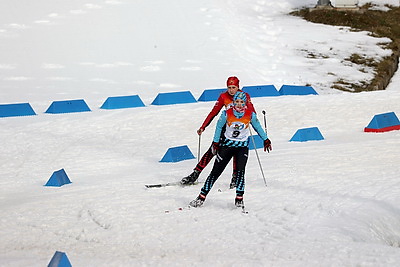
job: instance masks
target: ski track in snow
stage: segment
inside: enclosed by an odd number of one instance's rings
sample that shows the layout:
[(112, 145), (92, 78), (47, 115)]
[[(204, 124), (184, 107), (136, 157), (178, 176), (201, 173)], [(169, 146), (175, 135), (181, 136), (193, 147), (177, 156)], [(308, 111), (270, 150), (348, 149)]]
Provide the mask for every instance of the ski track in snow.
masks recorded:
[[(208, 110), (211, 103), (201, 103), (111, 111), (95, 110), (90, 113), (34, 116), (2, 120), (1, 135), (12, 140), (4, 148), (12, 157), (3, 155), (2, 163), (3, 177), (10, 177), (2, 180), (2, 215), (1, 226), (5, 233), (2, 250), (12, 255), (18, 251), (30, 251), (30, 255), (45, 264), (51, 251), (60, 247), (76, 263), (102, 266), (134, 262), (138, 264), (212, 264), (225, 265), (304, 264), (316, 266), (321, 264), (360, 263), (386, 266), (400, 254), (387, 255), (399, 250), (399, 209), (398, 156), (398, 131), (381, 134), (366, 134), (361, 131), (376, 111), (391, 110), (398, 111), (399, 90), (372, 93), (266, 98), (253, 98), (257, 110), (267, 109), (269, 135), (273, 142), (274, 152), (260, 154), (267, 177), (268, 188), (264, 186), (253, 151), (251, 152), (247, 175), (246, 205), (250, 214), (243, 214), (233, 206), (234, 192), (228, 189), (230, 165), (216, 184), (202, 209), (186, 209), (187, 203), (198, 194), (201, 185), (184, 188), (145, 189), (144, 184), (153, 181), (166, 182), (179, 179), (194, 166), (194, 160), (173, 164), (157, 164), (166, 149), (165, 140), (175, 140), (176, 134), (183, 132), (182, 139), (168, 145), (188, 144), (194, 152), (197, 142), (192, 126), (184, 123), (192, 118), (198, 122)], [(326, 139), (318, 142), (296, 143), (287, 142), (297, 127), (312, 126), (317, 124)], [(53, 170), (65, 168), (73, 184), (59, 188), (46, 188), (42, 186)], [(164, 125), (156, 122), (161, 118), (156, 114), (163, 114), (163, 119), (180, 113), (180, 120), (172, 121), (168, 131), (161, 136), (156, 133), (164, 130)], [(211, 140), (212, 129), (204, 132), (204, 140)], [(200, 178), (204, 180), (210, 169), (209, 165)], [(304, 120), (291, 116), (300, 112)], [(349, 121), (343, 114), (353, 114)]]

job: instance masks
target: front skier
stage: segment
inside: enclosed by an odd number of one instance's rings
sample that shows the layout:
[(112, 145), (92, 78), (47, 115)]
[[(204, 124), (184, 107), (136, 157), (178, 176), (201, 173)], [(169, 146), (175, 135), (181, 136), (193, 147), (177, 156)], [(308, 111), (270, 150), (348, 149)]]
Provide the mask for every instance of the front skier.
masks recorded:
[[(233, 99), (234, 95), (238, 92), (243, 92), (239, 87), (239, 80), (236, 76), (232, 76), (227, 79), (227, 90), (220, 94), (213, 108), (204, 121), (201, 127), (197, 130), (197, 134), (200, 136), (211, 122), (213, 118), (217, 116), (223, 107), (229, 109), (233, 104)], [(185, 177), (181, 181), (181, 185), (187, 185), (194, 184), (203, 170), (216, 154), (213, 153), (212, 144), (209, 149), (204, 154), (199, 161), (191, 174)], [(237, 166), (233, 165), (233, 169), (232, 178), (230, 186), (231, 190), (236, 187), (236, 167)], [(246, 97), (246, 104), (247, 108), (253, 110), (255, 113), (254, 107), (251, 101), (249, 94), (245, 93)]]
[[(246, 94), (243, 92), (238, 92), (233, 96), (234, 103), (233, 107), (225, 111), (223, 111), (217, 123), (213, 141), (213, 148), (217, 153), (213, 168), (202, 188), (198, 197), (194, 200), (190, 202), (190, 206), (195, 207), (201, 206), (204, 202), (207, 195), (216, 181), (222, 173), (233, 156), (236, 160), (237, 180), (235, 203), (237, 207), (244, 207), (243, 199), (245, 184), (245, 169), (248, 157), (249, 146), (250, 123), (258, 134), (264, 141), (264, 151), (268, 151), (272, 150), (271, 142), (268, 138), (253, 110), (247, 109), (246, 102)], [(224, 126), (227, 126), (222, 139), (220, 141), (221, 132)]]

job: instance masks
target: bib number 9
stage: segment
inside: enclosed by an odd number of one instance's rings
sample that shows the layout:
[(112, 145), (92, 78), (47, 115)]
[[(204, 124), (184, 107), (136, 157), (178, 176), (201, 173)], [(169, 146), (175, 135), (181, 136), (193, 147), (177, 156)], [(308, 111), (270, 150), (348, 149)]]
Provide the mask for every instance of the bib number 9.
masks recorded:
[(232, 132), (232, 138), (236, 138), (240, 135), (240, 131), (236, 130)]

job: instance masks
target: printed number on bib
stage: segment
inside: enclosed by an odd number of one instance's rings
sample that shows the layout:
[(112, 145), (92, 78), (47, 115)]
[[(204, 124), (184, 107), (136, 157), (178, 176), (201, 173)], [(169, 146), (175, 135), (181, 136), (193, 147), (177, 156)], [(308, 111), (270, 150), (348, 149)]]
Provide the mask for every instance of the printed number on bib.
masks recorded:
[(232, 138), (236, 138), (240, 135), (240, 131), (236, 130), (232, 132)]

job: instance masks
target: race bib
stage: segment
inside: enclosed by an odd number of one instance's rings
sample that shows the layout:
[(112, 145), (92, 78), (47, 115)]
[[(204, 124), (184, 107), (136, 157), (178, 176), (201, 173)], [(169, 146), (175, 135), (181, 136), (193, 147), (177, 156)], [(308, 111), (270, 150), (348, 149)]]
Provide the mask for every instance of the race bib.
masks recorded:
[(225, 137), (228, 139), (235, 141), (246, 141), (249, 136), (249, 129), (245, 123), (238, 121), (233, 121), (235, 122), (231, 122), (230, 125), (227, 125), (225, 133)]

